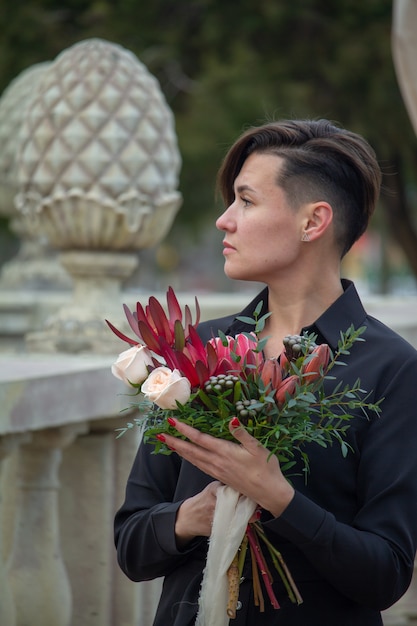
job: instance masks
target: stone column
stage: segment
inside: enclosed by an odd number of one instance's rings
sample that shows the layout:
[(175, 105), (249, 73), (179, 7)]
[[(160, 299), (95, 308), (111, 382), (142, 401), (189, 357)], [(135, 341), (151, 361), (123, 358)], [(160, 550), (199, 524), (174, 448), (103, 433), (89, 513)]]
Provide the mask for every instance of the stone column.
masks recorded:
[(394, 0), (393, 5), (392, 40), (392, 54), (397, 77), (404, 102), (411, 122), (416, 133), (417, 133), (417, 67), (415, 62), (417, 51), (417, 3), (413, 0)]
[[(417, 46), (417, 2), (413, 0), (394, 0), (393, 5), (392, 38), (392, 53), (395, 70), (402, 95), (410, 120), (415, 132), (417, 133), (417, 68), (416, 64)], [(398, 612), (407, 617), (409, 624), (417, 624), (417, 567), (415, 563), (413, 580), (408, 591), (392, 610), (393, 613)]]
[[(6, 626), (15, 626), (16, 622), (16, 615), (13, 597), (9, 583), (5, 561), (5, 548), (3, 545), (3, 529), (2, 494), (0, 490), (0, 624)], [(11, 452), (14, 448), (17, 442), (17, 437), (9, 436), (0, 437), (0, 489), (1, 487), (2, 469), (3, 461)]]
[[(143, 606), (139, 606), (139, 594), (138, 585), (128, 580), (118, 568), (113, 535), (113, 521), (115, 512), (122, 502), (128, 473), (136, 451), (137, 442), (133, 434), (123, 441), (115, 440), (115, 428), (119, 420), (100, 420), (99, 424), (91, 423), (88, 435), (78, 438), (64, 453), (61, 475), (63, 497), (60, 502), (63, 553), (72, 584), (73, 600), (73, 626), (145, 626), (142, 612)], [(123, 474), (123, 485), (120, 489), (118, 477)], [(80, 475), (88, 476), (88, 480), (79, 481)]]
[(49, 316), (41, 330), (26, 334), (26, 344), (30, 351), (39, 352), (92, 353), (104, 353), (117, 354), (120, 347), (105, 323), (105, 318), (119, 319), (121, 314), (121, 286), (138, 265), (137, 255), (112, 252), (88, 251), (70, 251), (61, 253), (59, 258), (73, 280), (73, 291), (68, 303), (56, 313)]
[[(139, 436), (134, 431), (119, 439), (115, 439), (115, 429), (128, 418), (121, 417), (91, 422), (87, 436), (78, 437), (64, 452), (61, 470), (62, 497), (60, 501), (60, 515), (62, 522), (62, 538), (63, 554), (71, 582), (73, 598), (73, 626), (151, 626), (161, 591), (162, 579), (137, 584), (127, 579), (118, 566), (114, 544), (113, 523), (115, 512), (123, 502), (127, 480), (139, 443)], [(80, 481), (79, 475), (88, 476), (88, 480)]]
[(17, 498), (14, 537), (8, 567), (8, 573), (16, 611), (16, 626), (71, 626), (72, 596), (66, 569), (61, 554), (58, 502), (59, 483), (58, 474), (63, 448), (73, 441), (79, 427), (63, 427), (33, 433), (31, 441), (20, 446), (18, 453), (19, 493)]

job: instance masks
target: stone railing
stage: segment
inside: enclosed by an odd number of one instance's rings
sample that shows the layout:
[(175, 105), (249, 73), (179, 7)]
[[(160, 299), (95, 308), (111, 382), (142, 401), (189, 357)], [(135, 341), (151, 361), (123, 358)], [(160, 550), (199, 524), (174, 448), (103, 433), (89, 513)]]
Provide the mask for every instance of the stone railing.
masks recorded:
[(120, 389), (109, 372), (109, 360), (102, 357), (80, 357), (52, 355), (5, 355), (0, 358), (0, 393), (1, 519), (0, 536), (2, 540), (3, 558), (0, 562), (0, 623), (5, 626), (21, 626), (29, 624), (46, 626), (140, 624), (138, 608), (126, 601), (126, 586), (120, 585), (112, 544), (112, 518), (136, 443), (132, 437), (115, 446), (114, 426), (120, 407)]

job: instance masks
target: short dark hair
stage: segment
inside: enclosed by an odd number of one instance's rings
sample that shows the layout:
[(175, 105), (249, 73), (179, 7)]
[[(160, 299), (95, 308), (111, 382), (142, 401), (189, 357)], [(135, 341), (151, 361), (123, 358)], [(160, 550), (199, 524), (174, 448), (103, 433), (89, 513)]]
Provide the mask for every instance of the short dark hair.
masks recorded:
[(365, 231), (379, 196), (381, 183), (381, 172), (373, 149), (362, 136), (342, 128), (327, 120), (316, 120), (283, 120), (249, 128), (236, 141), (229, 150), (218, 172), (218, 188), (227, 207), (234, 201), (234, 182), (248, 156), (253, 153), (267, 153), (282, 157), (284, 162), (276, 182), (285, 192), (290, 203), (295, 209), (305, 202), (327, 201), (333, 207), (335, 235), (342, 258)]

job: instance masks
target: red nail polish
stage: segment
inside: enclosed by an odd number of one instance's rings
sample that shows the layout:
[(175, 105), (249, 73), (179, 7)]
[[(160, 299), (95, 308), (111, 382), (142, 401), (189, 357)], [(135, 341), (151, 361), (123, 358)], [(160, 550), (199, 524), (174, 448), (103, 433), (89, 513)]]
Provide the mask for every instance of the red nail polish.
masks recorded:
[(166, 439), (164, 435), (162, 434), (157, 434), (156, 437), (160, 442), (165, 443)]
[(238, 418), (237, 417), (233, 417), (232, 421), (231, 419), (231, 424), (233, 428), (236, 428), (240, 426), (240, 423)]
[(169, 418), (168, 416), (167, 421), (172, 427), (175, 427), (177, 422), (176, 421), (174, 418), (170, 417)]

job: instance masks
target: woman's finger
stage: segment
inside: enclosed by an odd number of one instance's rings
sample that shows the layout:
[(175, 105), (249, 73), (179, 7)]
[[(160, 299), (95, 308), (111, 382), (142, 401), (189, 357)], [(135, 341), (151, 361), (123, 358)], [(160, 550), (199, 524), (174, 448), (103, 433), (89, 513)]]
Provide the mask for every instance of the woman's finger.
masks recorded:
[(178, 432), (185, 436), (188, 440), (197, 445), (201, 447), (206, 449), (211, 450), (215, 449), (218, 442), (215, 438), (210, 435), (202, 433), (197, 429), (185, 423), (180, 421), (173, 418), (169, 418), (169, 422), (171, 426), (175, 428)]
[(231, 433), (234, 437), (246, 450), (252, 454), (259, 453), (259, 448), (266, 449), (249, 433), (239, 421), (237, 417), (233, 417), (229, 423), (229, 429)]

